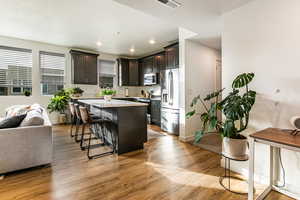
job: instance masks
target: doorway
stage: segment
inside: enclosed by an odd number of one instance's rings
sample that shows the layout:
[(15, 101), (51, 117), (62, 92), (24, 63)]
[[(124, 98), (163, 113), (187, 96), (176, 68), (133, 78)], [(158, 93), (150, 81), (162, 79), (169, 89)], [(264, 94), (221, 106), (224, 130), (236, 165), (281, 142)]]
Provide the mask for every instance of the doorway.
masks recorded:
[[(196, 145), (204, 149), (217, 153), (221, 153), (222, 151), (222, 140), (219, 134), (220, 133), (214, 132), (215, 133), (211, 133), (204, 135), (200, 142)], [(215, 91), (217, 91), (222, 89), (222, 61), (220, 60), (216, 60), (215, 70), (216, 74), (215, 79)], [(222, 118), (222, 114), (223, 113), (219, 112), (217, 114), (218, 119), (220, 120)], [(222, 95), (220, 95), (220, 100), (222, 97)]]

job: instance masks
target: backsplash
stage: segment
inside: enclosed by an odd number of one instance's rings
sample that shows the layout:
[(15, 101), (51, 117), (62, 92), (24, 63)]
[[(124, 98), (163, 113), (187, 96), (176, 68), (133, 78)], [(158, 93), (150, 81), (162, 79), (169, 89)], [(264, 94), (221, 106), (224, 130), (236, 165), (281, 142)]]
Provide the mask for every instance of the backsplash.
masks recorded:
[[(124, 97), (126, 88), (128, 88), (128, 95), (134, 97), (141, 96), (141, 91), (144, 90), (145, 92), (149, 92), (153, 91), (153, 95), (158, 96), (160, 96), (161, 90), (160, 92), (161, 88), (160, 85), (157, 85), (153, 86), (145, 86), (133, 87), (128, 86), (120, 87), (116, 87), (114, 88), (117, 92), (116, 96), (120, 97)], [(79, 87), (84, 90), (83, 96), (90, 97), (95, 97), (99, 95), (101, 91), (101, 87), (100, 89), (99, 86), (95, 85), (72, 85), (75, 87)]]

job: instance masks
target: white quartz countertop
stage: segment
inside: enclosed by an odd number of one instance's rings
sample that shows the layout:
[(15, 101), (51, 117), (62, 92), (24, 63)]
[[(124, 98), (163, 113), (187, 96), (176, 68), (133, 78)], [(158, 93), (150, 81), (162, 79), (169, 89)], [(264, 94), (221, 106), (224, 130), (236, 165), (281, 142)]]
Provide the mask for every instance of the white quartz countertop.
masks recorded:
[(92, 99), (88, 100), (78, 100), (79, 102), (90, 105), (101, 108), (109, 108), (126, 107), (131, 107), (144, 106), (148, 106), (148, 104), (144, 103), (134, 102), (122, 100), (119, 100), (113, 99), (110, 101), (109, 102), (104, 100), (105, 99)]

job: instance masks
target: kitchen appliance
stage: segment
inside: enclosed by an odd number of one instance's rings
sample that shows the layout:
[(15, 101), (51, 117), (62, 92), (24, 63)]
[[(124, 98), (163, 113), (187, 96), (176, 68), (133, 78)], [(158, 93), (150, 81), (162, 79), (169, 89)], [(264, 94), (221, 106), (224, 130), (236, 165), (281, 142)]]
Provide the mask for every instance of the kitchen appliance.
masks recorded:
[(162, 130), (172, 134), (179, 135), (179, 69), (177, 68), (178, 69), (173, 69), (163, 70), (161, 73), (161, 128)]
[(158, 83), (158, 74), (156, 73), (147, 73), (149, 74), (144, 74), (144, 85), (154, 85)]

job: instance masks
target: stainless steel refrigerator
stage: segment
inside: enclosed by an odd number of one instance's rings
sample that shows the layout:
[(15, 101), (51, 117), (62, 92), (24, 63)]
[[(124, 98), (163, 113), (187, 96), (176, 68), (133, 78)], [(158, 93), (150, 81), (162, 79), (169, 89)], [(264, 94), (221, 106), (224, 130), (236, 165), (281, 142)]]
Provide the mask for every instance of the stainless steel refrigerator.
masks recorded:
[(172, 134), (179, 135), (179, 69), (167, 69), (169, 70), (165, 70), (161, 71), (161, 99), (161, 128), (162, 130)]

